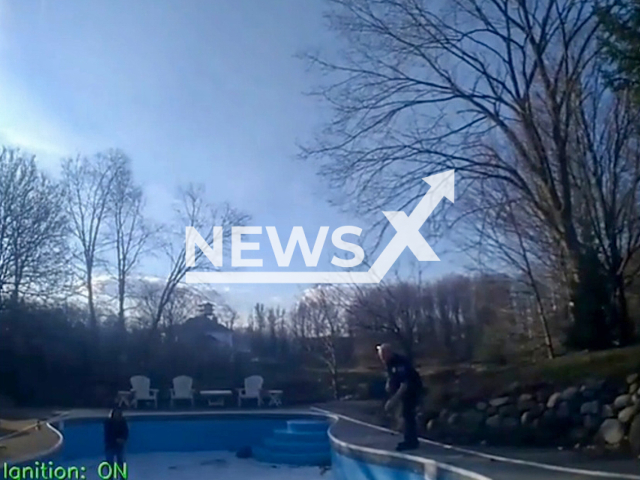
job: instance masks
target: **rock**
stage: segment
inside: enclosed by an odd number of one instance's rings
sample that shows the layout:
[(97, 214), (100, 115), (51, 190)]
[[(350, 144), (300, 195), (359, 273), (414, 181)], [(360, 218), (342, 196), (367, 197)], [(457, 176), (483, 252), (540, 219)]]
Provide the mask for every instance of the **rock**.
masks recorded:
[(444, 409), (440, 412), (439, 416), (440, 420), (444, 420), (446, 421), (448, 419), (449, 415), (450, 412), (448, 410)]
[(530, 411), (536, 408), (537, 408), (537, 403), (532, 399), (528, 399), (530, 400), (519, 400), (517, 406), (518, 411), (521, 413), (526, 411)]
[(574, 426), (582, 426), (584, 423), (584, 417), (578, 413), (575, 413), (570, 416), (571, 422)]
[(638, 390), (640, 389), (640, 385), (637, 383), (633, 383), (629, 388), (629, 394), (632, 395), (637, 394)]
[(557, 418), (556, 415), (555, 411), (551, 410), (547, 410), (543, 413), (542, 418), (542, 424), (547, 426), (551, 425), (555, 423)]
[(511, 404), (507, 404), (499, 408), (499, 415), (503, 417), (515, 417), (519, 416), (520, 411), (518, 409), (516, 405)]
[(609, 418), (614, 418), (615, 414), (612, 406), (610, 405), (603, 405), (602, 407), (601, 416), (606, 419)]
[(505, 391), (508, 395), (515, 395), (519, 393), (522, 389), (522, 387), (520, 383), (516, 381), (510, 384)]
[(570, 440), (574, 443), (581, 443), (587, 440), (589, 436), (589, 431), (586, 429), (581, 427), (577, 427), (570, 430), (569, 435)]
[(486, 411), (488, 407), (487, 403), (483, 402), (478, 402), (476, 405), (476, 409), (481, 412), (482, 412)]
[(520, 417), (520, 423), (523, 425), (528, 425), (533, 424), (533, 422), (539, 419), (542, 412), (539, 412), (535, 410), (529, 410), (528, 412), (524, 412)]
[(558, 406), (557, 413), (557, 417), (560, 418), (565, 419), (570, 417), (571, 415), (571, 411), (568, 402), (563, 402)]
[(581, 395), (584, 399), (592, 399), (596, 397), (596, 391), (592, 389), (586, 388), (583, 386), (580, 391)]
[(516, 429), (519, 425), (519, 423), (517, 419), (512, 417), (507, 417), (502, 419), (501, 424), (502, 427), (509, 430)]
[(533, 396), (531, 394), (523, 393), (525, 394), (521, 394), (518, 399), (518, 403), (530, 402), (533, 400)]
[(495, 416), (490, 417), (486, 420), (486, 424), (489, 428), (493, 428), (495, 429), (500, 428), (501, 422), (501, 417), (497, 415), (493, 415)]
[(488, 403), (495, 408), (499, 408), (503, 406), (508, 404), (510, 402), (510, 398), (508, 397), (501, 397), (493, 399)]
[(497, 408), (490, 405), (487, 407), (486, 414), (488, 416), (493, 416), (497, 414), (498, 413), (498, 409)]
[(561, 399), (561, 393), (555, 393), (550, 396), (550, 397), (547, 402), (547, 408), (552, 409), (554, 409)]
[(638, 382), (640, 375), (636, 373), (635, 373), (627, 376), (626, 380), (629, 385), (633, 384), (637, 382)]
[(633, 418), (638, 412), (638, 407), (636, 406), (631, 406), (624, 408), (618, 415), (618, 419), (621, 423), (625, 424), (630, 423)]
[(536, 400), (538, 403), (542, 403), (546, 405), (547, 402), (550, 396), (549, 391), (539, 390), (535, 395)]
[(465, 430), (470, 431), (474, 431), (480, 428), (484, 419), (484, 415), (474, 410), (468, 410), (460, 415), (459, 423)]
[(453, 426), (457, 424), (459, 419), (460, 415), (456, 413), (452, 413), (448, 418), (447, 420), (447, 424)]
[(564, 390), (561, 394), (561, 398), (565, 401), (569, 401), (573, 400), (576, 395), (577, 395), (579, 391), (577, 387), (568, 387), (568, 388)]
[(636, 456), (640, 456), (640, 415), (637, 415), (632, 422), (629, 430), (628, 437), (630, 446), (632, 453)]
[(622, 424), (616, 419), (606, 419), (600, 427), (599, 434), (606, 443), (610, 445), (615, 445), (619, 444), (622, 440), (624, 436), (624, 429)]
[(586, 415), (583, 419), (583, 424), (584, 428), (585, 428), (591, 432), (595, 432), (600, 427), (601, 423), (600, 419), (596, 416), (592, 415)]
[(613, 405), (615, 410), (621, 410), (631, 405), (631, 396), (627, 394), (623, 394), (625, 395), (621, 395), (616, 398)]
[(586, 389), (598, 391), (604, 388), (606, 381), (602, 379), (587, 379), (583, 387)]
[(535, 404), (527, 411), (535, 418), (539, 417), (545, 410), (544, 405), (539, 404)]
[(433, 419), (427, 423), (427, 428), (426, 426), (427, 431), (433, 432), (434, 431), (438, 428), (438, 425), (437, 420)]
[(600, 412), (600, 405), (598, 401), (594, 399), (594, 401), (583, 403), (580, 408), (580, 413), (583, 415), (598, 415)]

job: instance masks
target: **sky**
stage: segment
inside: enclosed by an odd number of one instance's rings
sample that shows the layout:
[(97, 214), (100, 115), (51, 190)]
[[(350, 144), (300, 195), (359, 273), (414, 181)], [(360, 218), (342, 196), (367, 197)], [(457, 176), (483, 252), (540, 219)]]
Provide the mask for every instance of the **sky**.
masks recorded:
[[(324, 27), (322, 0), (0, 0), (0, 144), (15, 146), (36, 154), (42, 167), (56, 174), (61, 158), (81, 153), (90, 154), (109, 148), (122, 148), (133, 160), (134, 175), (146, 192), (148, 213), (154, 220), (165, 221), (176, 188), (189, 182), (205, 183), (210, 202), (226, 202), (252, 215), (251, 225), (276, 226), (284, 244), (293, 226), (303, 226), (312, 242), (320, 226), (354, 225), (367, 229), (359, 219), (340, 213), (327, 202), (330, 194), (316, 175), (314, 165), (297, 160), (298, 144), (310, 140), (330, 114), (328, 108), (306, 94), (316, 81), (296, 54), (309, 48), (336, 49), (334, 35)], [(308, 285), (248, 285), (221, 286), (230, 304), (245, 312), (256, 302), (288, 306)], [(264, 258), (264, 270), (279, 270), (265, 232), (261, 237), (261, 251), (242, 254), (248, 258)], [(157, 259), (145, 261), (143, 274), (162, 277), (168, 265)], [(427, 267), (428, 276), (441, 276), (456, 267), (441, 256), (442, 262)], [(289, 270), (306, 270), (299, 249), (294, 257)], [(333, 253), (326, 249), (317, 270), (327, 265)], [(401, 260), (411, 262), (411, 253), (406, 251)]]

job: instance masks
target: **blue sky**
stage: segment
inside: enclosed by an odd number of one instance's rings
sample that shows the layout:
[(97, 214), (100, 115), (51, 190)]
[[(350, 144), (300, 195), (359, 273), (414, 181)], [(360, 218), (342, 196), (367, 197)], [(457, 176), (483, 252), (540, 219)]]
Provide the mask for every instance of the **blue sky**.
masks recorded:
[[(335, 48), (333, 35), (324, 28), (322, 0), (0, 0), (0, 144), (17, 145), (36, 154), (44, 167), (55, 172), (62, 156), (93, 152), (112, 147), (122, 148), (133, 159), (134, 173), (148, 196), (149, 216), (164, 221), (176, 186), (192, 181), (206, 183), (211, 202), (227, 201), (252, 215), (252, 225), (274, 225), (285, 239), (294, 225), (302, 225), (313, 239), (320, 226), (354, 225), (367, 229), (358, 219), (340, 214), (327, 204), (328, 193), (314, 173), (314, 166), (295, 160), (296, 142), (307, 140), (330, 114), (323, 105), (303, 94), (315, 81), (295, 54), (310, 47)], [(231, 303), (245, 312), (256, 301), (286, 306), (306, 285), (231, 285), (225, 289)], [(277, 269), (265, 232), (261, 239), (265, 269)], [(145, 263), (145, 274), (162, 276), (167, 266), (157, 261)], [(445, 274), (452, 268), (449, 261), (427, 267), (428, 276)], [(290, 268), (298, 270), (305, 267), (298, 251)], [(402, 259), (410, 261), (411, 253), (405, 252)], [(327, 250), (324, 262), (332, 257)]]

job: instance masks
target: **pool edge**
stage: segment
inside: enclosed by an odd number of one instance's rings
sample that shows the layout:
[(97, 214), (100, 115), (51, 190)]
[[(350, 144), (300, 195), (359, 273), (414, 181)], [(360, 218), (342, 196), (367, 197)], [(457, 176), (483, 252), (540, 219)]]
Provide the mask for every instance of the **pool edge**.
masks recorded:
[[(244, 417), (310, 416), (324, 418), (330, 421), (328, 433), (333, 453), (355, 460), (386, 467), (396, 470), (411, 471), (420, 475), (429, 480), (444, 480), (452, 477), (458, 480), (493, 480), (483, 475), (438, 462), (430, 459), (407, 454), (368, 447), (359, 446), (339, 439), (333, 432), (334, 427), (341, 421), (350, 421), (342, 416), (314, 407), (302, 410), (254, 411), (205, 412), (200, 411), (194, 412), (185, 411), (177, 412), (127, 412), (126, 417), (132, 420), (141, 419), (155, 419), (159, 420), (178, 419), (210, 418), (217, 417), (223, 418)], [(58, 437), (55, 445), (38, 453), (13, 460), (6, 460), (7, 465), (18, 465), (38, 460), (42, 461), (55, 455), (62, 447), (64, 443), (64, 436), (63, 432), (65, 424), (90, 422), (104, 418), (102, 412), (68, 412), (42, 422), (45, 428), (49, 429)]]
[(431, 459), (403, 453), (356, 445), (339, 439), (332, 431), (339, 421), (354, 421), (347, 417), (312, 406), (310, 410), (323, 414), (332, 419), (332, 424), (329, 430), (329, 436), (332, 448), (337, 454), (355, 460), (396, 470), (410, 471), (423, 476), (426, 480), (494, 480), (484, 475), (440, 462)]

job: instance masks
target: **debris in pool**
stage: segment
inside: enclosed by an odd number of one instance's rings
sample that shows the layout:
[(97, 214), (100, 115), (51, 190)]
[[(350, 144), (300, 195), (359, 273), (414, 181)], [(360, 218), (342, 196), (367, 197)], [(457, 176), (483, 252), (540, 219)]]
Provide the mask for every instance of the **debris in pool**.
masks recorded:
[(320, 467), (320, 473), (321, 475), (325, 475), (331, 468), (330, 466), (323, 466), (325, 467)]
[(239, 458), (243, 459), (250, 458), (252, 455), (252, 450), (250, 446), (247, 446), (240, 448), (236, 454), (236, 457)]
[(227, 465), (227, 461), (224, 459), (214, 459), (212, 460), (206, 460), (201, 462), (200, 465)]

